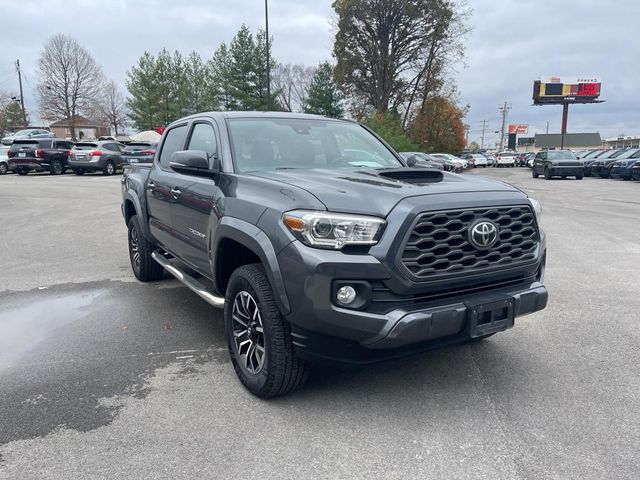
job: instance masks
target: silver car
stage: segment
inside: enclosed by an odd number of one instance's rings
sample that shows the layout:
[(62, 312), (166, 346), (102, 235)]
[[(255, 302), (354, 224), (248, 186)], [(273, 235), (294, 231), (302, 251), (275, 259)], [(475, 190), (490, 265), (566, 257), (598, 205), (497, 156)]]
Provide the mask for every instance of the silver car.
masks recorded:
[(3, 175), (9, 172), (8, 162), (8, 158), (7, 153), (10, 147), (6, 146), (0, 146), (0, 175)]
[(42, 129), (24, 129), (6, 137), (2, 138), (2, 145), (11, 145), (14, 140), (21, 139), (38, 139), (55, 138), (55, 134), (50, 131)]

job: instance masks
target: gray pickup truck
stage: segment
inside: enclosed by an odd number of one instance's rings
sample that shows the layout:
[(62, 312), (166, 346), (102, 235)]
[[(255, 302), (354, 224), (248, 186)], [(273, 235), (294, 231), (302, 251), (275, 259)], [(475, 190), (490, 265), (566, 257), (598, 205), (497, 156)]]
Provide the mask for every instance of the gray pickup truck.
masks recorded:
[(538, 224), (539, 204), (515, 187), (475, 175), (459, 175), (428, 168), (418, 168), (416, 159), (404, 160), (378, 136), (356, 122), (285, 113), (226, 112), (197, 114), (168, 125), (151, 166), (127, 165), (122, 180), (122, 211), (128, 230), (129, 253), (134, 274), (141, 281), (158, 281), (166, 270), (214, 307), (223, 308), (227, 341), (234, 369), (243, 385), (256, 396), (269, 397), (285, 394), (303, 385), (312, 364), (320, 361), (366, 363), (450, 344), (482, 339), (513, 326), (516, 318), (545, 308), (548, 295), (543, 283), (546, 257), (545, 236)]

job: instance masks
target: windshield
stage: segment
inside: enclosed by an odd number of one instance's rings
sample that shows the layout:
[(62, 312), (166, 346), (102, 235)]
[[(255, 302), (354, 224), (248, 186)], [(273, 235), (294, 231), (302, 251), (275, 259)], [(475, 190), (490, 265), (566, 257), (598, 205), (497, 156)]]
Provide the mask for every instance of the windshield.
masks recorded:
[(551, 160), (575, 160), (576, 156), (570, 151), (548, 151), (548, 159)]
[(270, 118), (249, 118), (245, 119), (230, 119), (228, 123), (237, 172), (264, 171), (283, 169), (341, 168), (366, 167), (370, 168), (397, 167), (403, 166), (396, 158), (379, 140), (360, 125), (346, 122), (318, 119)]

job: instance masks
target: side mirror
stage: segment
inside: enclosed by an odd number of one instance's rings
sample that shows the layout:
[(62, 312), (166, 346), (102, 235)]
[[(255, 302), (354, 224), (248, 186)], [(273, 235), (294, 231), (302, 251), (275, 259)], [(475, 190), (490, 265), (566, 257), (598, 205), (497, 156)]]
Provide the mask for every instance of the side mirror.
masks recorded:
[(208, 155), (205, 151), (195, 150), (185, 150), (173, 153), (169, 165), (176, 172), (189, 175), (202, 176), (213, 176), (219, 172), (219, 162), (217, 157), (213, 169), (209, 169), (209, 159)]
[(411, 155), (406, 161), (406, 162), (409, 167), (413, 167), (419, 162), (419, 158), (415, 155)]

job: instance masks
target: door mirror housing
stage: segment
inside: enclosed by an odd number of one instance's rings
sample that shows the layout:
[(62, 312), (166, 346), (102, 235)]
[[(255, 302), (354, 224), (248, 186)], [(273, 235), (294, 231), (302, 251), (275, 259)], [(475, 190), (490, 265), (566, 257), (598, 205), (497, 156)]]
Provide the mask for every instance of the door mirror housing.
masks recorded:
[(415, 165), (419, 163), (419, 158), (415, 155), (411, 155), (406, 161), (408, 167), (412, 167), (417, 166)]
[(169, 165), (173, 170), (179, 173), (188, 175), (213, 177), (220, 172), (218, 157), (214, 157), (214, 168), (209, 168), (209, 156), (205, 151), (197, 150), (185, 150), (173, 153)]

